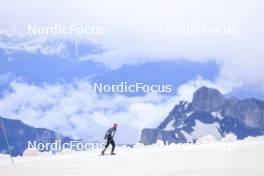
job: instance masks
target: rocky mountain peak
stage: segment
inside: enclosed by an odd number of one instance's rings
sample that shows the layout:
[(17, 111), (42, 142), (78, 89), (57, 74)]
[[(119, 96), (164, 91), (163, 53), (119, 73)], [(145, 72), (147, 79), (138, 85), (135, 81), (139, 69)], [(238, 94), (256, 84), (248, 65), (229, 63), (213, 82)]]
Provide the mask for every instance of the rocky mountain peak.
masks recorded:
[(211, 135), (216, 139), (220, 139), (228, 134), (233, 134), (239, 139), (243, 139), (249, 136), (258, 136), (264, 134), (264, 101), (259, 100), (254, 98), (241, 100), (234, 97), (229, 99), (224, 97), (218, 90), (203, 86), (194, 93), (192, 102), (180, 101), (160, 124), (157, 128), (146, 128), (142, 130), (141, 137), (141, 142), (145, 144), (152, 144), (159, 140), (170, 143), (185, 143), (189, 141), (196, 141), (206, 135)]
[(197, 89), (193, 96), (192, 105), (193, 112), (194, 111), (201, 111), (208, 112), (217, 111), (221, 110), (221, 109), (225, 102), (225, 98), (217, 89), (209, 88), (205, 86), (201, 87), (202, 88)]

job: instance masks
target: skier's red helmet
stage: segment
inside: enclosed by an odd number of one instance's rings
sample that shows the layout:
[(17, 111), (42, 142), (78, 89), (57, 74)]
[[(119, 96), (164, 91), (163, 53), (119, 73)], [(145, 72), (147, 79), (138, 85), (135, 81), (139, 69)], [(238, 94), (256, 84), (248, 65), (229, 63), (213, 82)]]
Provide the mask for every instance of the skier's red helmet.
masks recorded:
[(118, 126), (117, 122), (116, 124), (115, 122), (113, 125), (114, 128), (117, 128)]

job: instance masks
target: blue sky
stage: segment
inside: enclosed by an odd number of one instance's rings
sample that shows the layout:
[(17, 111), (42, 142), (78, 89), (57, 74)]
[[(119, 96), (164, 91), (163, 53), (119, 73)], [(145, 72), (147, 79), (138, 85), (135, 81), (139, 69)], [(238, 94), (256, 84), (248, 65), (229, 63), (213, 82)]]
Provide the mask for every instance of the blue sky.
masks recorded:
[[(163, 61), (149, 62), (143, 64), (131, 65), (124, 65), (120, 68), (113, 70), (106, 67), (102, 64), (91, 61), (85, 61), (79, 62), (75, 60), (77, 56), (71, 55), (66, 58), (56, 55), (44, 55), (40, 53), (31, 53), (23, 51), (18, 51), (7, 55), (4, 50), (0, 50), (0, 74), (10, 74), (16, 77), (21, 77), (25, 81), (32, 84), (55, 83), (60, 81), (71, 82), (77, 79), (86, 79), (94, 82), (106, 84), (117, 84), (123, 81), (133, 84), (140, 82), (150, 85), (153, 84), (168, 84), (173, 85), (173, 91), (171, 95), (176, 94), (177, 88), (180, 85), (190, 80), (194, 79), (199, 75), (208, 80), (213, 80), (218, 76), (219, 69), (216, 63), (212, 62), (201, 63), (197, 62), (191, 62), (186, 60), (172, 61), (168, 60)], [(136, 96), (141, 94), (136, 94), (128, 93), (129, 96)], [(70, 49), (70, 53), (74, 53), (74, 49)]]

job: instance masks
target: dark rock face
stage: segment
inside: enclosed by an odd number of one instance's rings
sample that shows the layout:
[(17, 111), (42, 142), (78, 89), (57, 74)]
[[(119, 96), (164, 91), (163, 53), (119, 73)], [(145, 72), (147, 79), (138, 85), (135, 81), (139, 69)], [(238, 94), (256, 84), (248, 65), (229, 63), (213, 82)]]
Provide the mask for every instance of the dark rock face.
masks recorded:
[(218, 90), (205, 87), (201, 87), (194, 93), (192, 102), (182, 101), (177, 104), (161, 124), (157, 128), (151, 129), (142, 129), (141, 142), (146, 145), (156, 143), (157, 140), (161, 140), (167, 143), (184, 143), (190, 141), (194, 142), (201, 137), (208, 134), (213, 135), (216, 139), (220, 139), (226, 135), (231, 133), (237, 136), (238, 139), (243, 139), (249, 136), (258, 136), (264, 134), (264, 102), (254, 99), (237, 100), (236, 98), (226, 99)]
[(186, 118), (186, 113), (190, 112), (192, 107), (191, 104), (186, 101), (180, 101), (178, 105), (177, 104), (169, 114), (167, 118), (159, 125), (158, 129), (163, 129), (172, 121), (170, 120), (175, 120), (174, 124), (172, 125), (175, 127), (179, 126)]
[(244, 100), (238, 101), (234, 104), (230, 106), (228, 105), (224, 106), (224, 113), (229, 116), (233, 117), (243, 122), (247, 125), (251, 127), (255, 127), (257, 128), (264, 129), (264, 102), (254, 99), (246, 99)]
[(203, 87), (200, 88), (194, 93), (192, 103), (192, 109), (195, 111), (203, 111), (208, 112), (217, 111), (221, 110), (225, 102), (225, 98), (218, 90), (209, 88), (203, 86)]
[[(56, 141), (54, 140), (60, 140), (62, 144), (71, 141), (72, 139), (68, 137), (65, 137), (53, 131), (47, 129), (41, 128), (35, 128), (25, 124), (19, 120), (14, 120), (0, 117), (0, 123), (4, 124), (12, 153), (13, 156), (22, 155), (23, 151), (28, 147), (28, 141), (35, 142), (33, 141), (46, 143), (50, 142), (51, 143)], [(0, 153), (8, 153), (8, 147), (5, 141), (3, 131), (1, 127), (0, 130)]]
[(145, 141), (145, 143), (150, 144), (155, 143), (157, 141), (159, 133), (159, 130), (157, 129), (144, 129), (142, 130), (141, 139), (143, 141)]

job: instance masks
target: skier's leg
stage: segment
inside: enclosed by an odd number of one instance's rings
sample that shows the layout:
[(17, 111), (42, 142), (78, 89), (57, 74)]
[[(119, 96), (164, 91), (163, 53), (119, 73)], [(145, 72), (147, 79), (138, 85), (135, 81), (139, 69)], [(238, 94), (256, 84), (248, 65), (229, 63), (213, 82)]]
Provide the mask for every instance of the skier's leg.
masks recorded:
[(113, 139), (111, 142), (112, 148), (111, 154), (114, 154), (115, 147), (115, 143)]
[(105, 146), (105, 147), (101, 153), (104, 154), (105, 151), (108, 147), (111, 141), (109, 140), (107, 140), (107, 142)]

